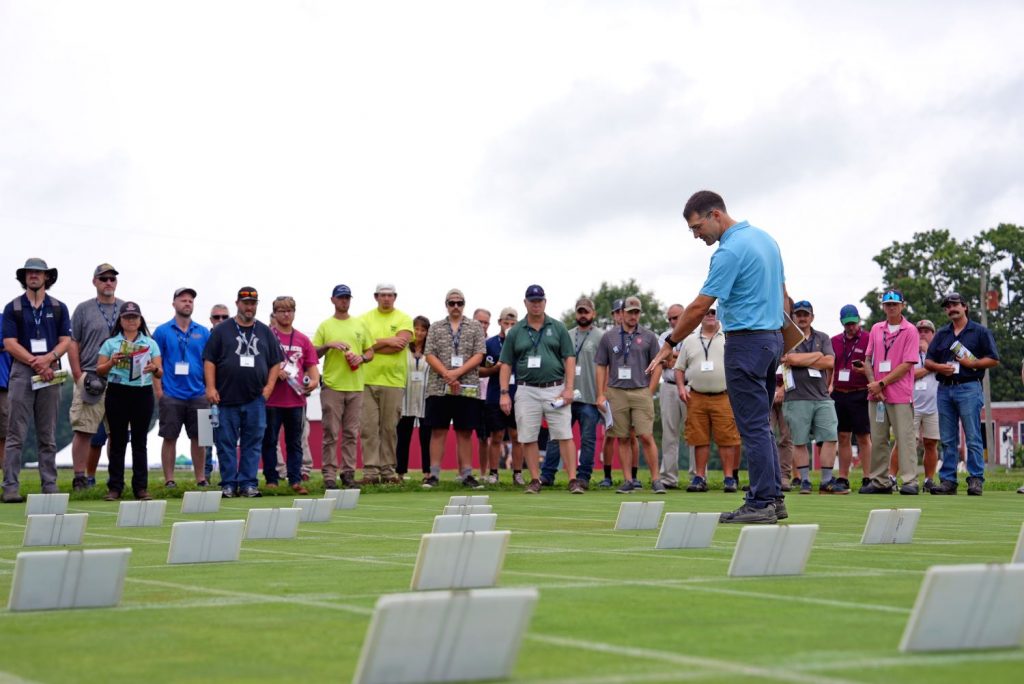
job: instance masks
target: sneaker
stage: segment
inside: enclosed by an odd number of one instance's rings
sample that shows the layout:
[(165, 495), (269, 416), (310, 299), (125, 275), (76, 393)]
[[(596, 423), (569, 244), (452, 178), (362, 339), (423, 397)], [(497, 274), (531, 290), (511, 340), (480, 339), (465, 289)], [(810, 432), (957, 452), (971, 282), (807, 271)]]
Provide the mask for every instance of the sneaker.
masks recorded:
[(301, 483), (296, 483), (291, 486), (292, 491), (297, 494), (304, 496), (309, 494), (309, 491)]
[(72, 483), (72, 491), (84, 491), (87, 487), (87, 478), (84, 476), (78, 475), (80, 476), (74, 476)]
[(152, 500), (152, 497), (147, 490), (144, 489), (134, 493), (134, 499), (141, 501), (145, 501)]
[(662, 484), (660, 480), (654, 480), (651, 485), (652, 493), (659, 495), (663, 495), (667, 493), (667, 490), (664, 484)]
[(708, 488), (706, 480), (699, 476), (694, 476), (690, 484), (685, 491), (690, 492), (707, 492)]
[(1020, 494), (1024, 494), (1024, 486), (1023, 486), (1017, 490), (1017, 493)]
[(236, 495), (234, 488), (229, 486), (221, 487), (222, 498), (234, 498)]
[(462, 483), (464, 487), (471, 489), (477, 490), (484, 489), (484, 485), (482, 485), (473, 475), (468, 475), (463, 479)]
[(173, 480), (169, 480), (165, 482), (164, 487), (167, 489), (173, 489), (177, 488), (177, 483)]
[(582, 494), (586, 491), (578, 479), (570, 479), (568, 489), (571, 494)]
[(745, 502), (741, 507), (731, 512), (722, 513), (720, 517), (720, 523), (755, 524), (776, 524), (778, 520), (776, 512), (776, 505), (769, 505), (762, 508), (756, 508)]
[(861, 487), (858, 492), (860, 494), (868, 494), (891, 495), (893, 492), (892, 488), (887, 486), (881, 487), (876, 485), (869, 480), (867, 484)]
[(585, 491), (589, 491), (589, 485), (590, 483), (588, 479), (577, 478), (577, 481), (580, 487)]
[(733, 493), (737, 492), (738, 488), (737, 483), (735, 479), (730, 477), (724, 478), (723, 491), (726, 493)]
[(835, 478), (825, 483), (820, 483), (818, 489), (819, 495), (829, 495), (833, 493), (835, 485)]
[(983, 492), (983, 479), (980, 477), (967, 477), (967, 494), (970, 496), (981, 496)]
[(956, 495), (958, 486), (957, 480), (942, 480), (939, 484), (932, 487), (929, 494), (936, 495)]
[(643, 485), (640, 480), (636, 479), (632, 479), (632, 485), (635, 491), (636, 490), (641, 490), (643, 489)]
[(491, 485), (495, 485), (498, 484), (498, 476), (494, 475), (488, 475), (485, 480), (487, 484)]
[(617, 494), (630, 494), (634, 489), (633, 482), (627, 479), (616, 491)]
[(773, 505), (775, 509), (776, 517), (779, 521), (785, 519), (789, 517), (787, 509), (783, 497), (780, 497), (775, 500)]
[(898, 488), (898, 483), (897, 479), (895, 475), (890, 474), (888, 477), (891, 487), (894, 490)]
[(790, 487), (793, 489), (798, 489), (801, 485), (801, 478), (797, 477), (793, 477), (790, 482)]
[(812, 486), (810, 480), (802, 480), (800, 486), (799, 490), (799, 494), (804, 495), (808, 495), (812, 493)]
[(924, 482), (923, 489), (929, 493), (935, 485), (934, 481), (930, 478), (926, 478)]
[(513, 484), (517, 486), (524, 486), (526, 485), (525, 481), (521, 472), (515, 472), (513, 475)]
[(104, 501), (117, 501), (121, 499), (121, 492), (114, 490), (108, 490), (104, 497)]
[(12, 492), (4, 492), (0, 498), (0, 502), (5, 503), (23, 503), (25, 499), (19, 492), (16, 491)]
[(257, 487), (251, 486), (242, 489), (240, 493), (242, 497), (243, 496), (247, 498), (259, 498), (263, 496), (260, 491)]
[(908, 483), (904, 483), (898, 490), (900, 495), (919, 495), (919, 488), (916, 480)]
[(554, 484), (554, 480), (546, 478), (542, 476), (539, 481), (542, 487), (552, 487)]
[(851, 488), (848, 478), (834, 478), (829, 484), (831, 487), (831, 494), (836, 495), (849, 495)]
[(676, 490), (680, 489), (678, 482), (669, 482), (661, 479), (662, 482), (667, 489)]
[(93, 476), (88, 476), (86, 479), (86, 488), (92, 488), (96, 486), (96, 478)]
[(208, 480), (201, 480), (196, 483), (196, 487), (199, 488), (207, 488), (211, 486)]
[(425, 489), (430, 489), (435, 487), (439, 485), (439, 479), (435, 476), (429, 475), (424, 478), (422, 482), (421, 487)]
[[(613, 487), (613, 482), (611, 478), (606, 477), (601, 480), (598, 485), (601, 488), (609, 488)], [(1024, 489), (1024, 487), (1021, 488)]]
[(324, 484), (326, 490), (337, 490), (338, 488), (336, 481), (332, 480), (325, 480)]
[(861, 486), (863, 487), (871, 483), (871, 478), (865, 477), (863, 477)]
[(540, 479), (532, 479), (526, 487), (524, 491), (525, 494), (540, 494), (542, 486)]

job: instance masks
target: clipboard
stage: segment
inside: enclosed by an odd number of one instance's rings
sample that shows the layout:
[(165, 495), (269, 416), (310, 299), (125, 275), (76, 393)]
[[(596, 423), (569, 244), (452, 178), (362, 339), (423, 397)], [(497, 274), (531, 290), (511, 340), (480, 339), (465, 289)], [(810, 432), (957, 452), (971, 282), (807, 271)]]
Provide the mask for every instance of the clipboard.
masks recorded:
[(783, 338), (783, 354), (790, 352), (796, 347), (807, 339), (789, 315), (784, 310), (784, 324), (781, 330)]

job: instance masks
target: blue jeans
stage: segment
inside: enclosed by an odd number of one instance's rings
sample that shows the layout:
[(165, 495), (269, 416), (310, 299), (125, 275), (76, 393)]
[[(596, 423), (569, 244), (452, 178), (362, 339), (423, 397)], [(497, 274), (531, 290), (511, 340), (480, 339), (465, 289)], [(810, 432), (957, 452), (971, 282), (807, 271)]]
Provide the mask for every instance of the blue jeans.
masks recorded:
[[(228, 406), (220, 405), (220, 426), (213, 431), (219, 460), (222, 487), (245, 488), (258, 486), (257, 476), (261, 455), (261, 447), (266, 427), (266, 411), (264, 398), (260, 396), (248, 403), (236, 406)], [(240, 463), (235, 451), (239, 445), (241, 450)]]
[(286, 454), (287, 477), (290, 485), (301, 483), (302, 447), (302, 438), (304, 407), (266, 407), (267, 423), (262, 445), (262, 459), (264, 476), (268, 484), (276, 484), (279, 479), (277, 468), (277, 450), (278, 440), (282, 426), (284, 427)]
[(213, 448), (208, 446), (209, 447), (205, 447), (206, 454), (204, 470), (205, 470), (205, 480), (209, 482), (212, 474), (213, 462)]
[[(596, 428), (601, 417), (596, 405), (579, 402), (572, 402), (571, 407), (571, 423), (579, 423), (580, 427), (581, 446), (577, 476), (579, 480), (589, 482), (592, 474), (596, 444)], [(542, 479), (553, 481), (557, 473), (560, 462), (560, 449), (558, 440), (548, 440), (541, 472)]]
[(970, 476), (984, 479), (984, 467), (980, 417), (983, 401), (982, 382), (971, 382), (959, 385), (939, 385), (937, 393), (937, 403), (940, 429), (942, 466), (939, 474), (940, 480), (956, 482), (960, 425), (963, 424), (967, 450), (966, 466)]
[(770, 416), (776, 381), (776, 370), (782, 350), (782, 337), (780, 332), (762, 332), (727, 337), (725, 347), (725, 370), (728, 395), (747, 459), (750, 487), (746, 497), (747, 503), (756, 508), (763, 508), (781, 496), (781, 472), (778, 452), (770, 422)]

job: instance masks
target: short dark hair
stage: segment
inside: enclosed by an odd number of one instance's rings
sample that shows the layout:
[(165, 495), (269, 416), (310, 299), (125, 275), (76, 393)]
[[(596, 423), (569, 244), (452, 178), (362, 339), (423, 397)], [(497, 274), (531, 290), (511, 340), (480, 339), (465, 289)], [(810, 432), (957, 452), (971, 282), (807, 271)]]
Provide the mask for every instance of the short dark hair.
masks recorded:
[(689, 220), (690, 216), (696, 213), (700, 216), (703, 216), (709, 212), (716, 209), (726, 213), (726, 207), (723, 198), (715, 192), (707, 190), (702, 190), (693, 194), (687, 202), (684, 208), (683, 215), (684, 219)]

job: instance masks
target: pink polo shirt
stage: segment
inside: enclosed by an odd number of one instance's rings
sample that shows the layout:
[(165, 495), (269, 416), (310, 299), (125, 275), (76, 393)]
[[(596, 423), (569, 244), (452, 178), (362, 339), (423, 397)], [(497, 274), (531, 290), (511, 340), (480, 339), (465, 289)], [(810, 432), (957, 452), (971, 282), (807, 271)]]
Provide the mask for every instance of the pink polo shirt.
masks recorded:
[[(908, 362), (913, 366), (919, 362), (919, 334), (915, 326), (904, 317), (901, 321), (899, 329), (894, 333), (889, 332), (887, 320), (877, 323), (871, 328), (866, 355), (872, 357), (874, 380), (884, 380), (901, 363)], [(885, 403), (898, 404), (913, 403), (913, 393), (914, 381), (912, 369), (892, 384), (887, 383), (883, 391)], [(884, 361), (890, 361), (890, 368), (886, 372), (879, 369)]]

